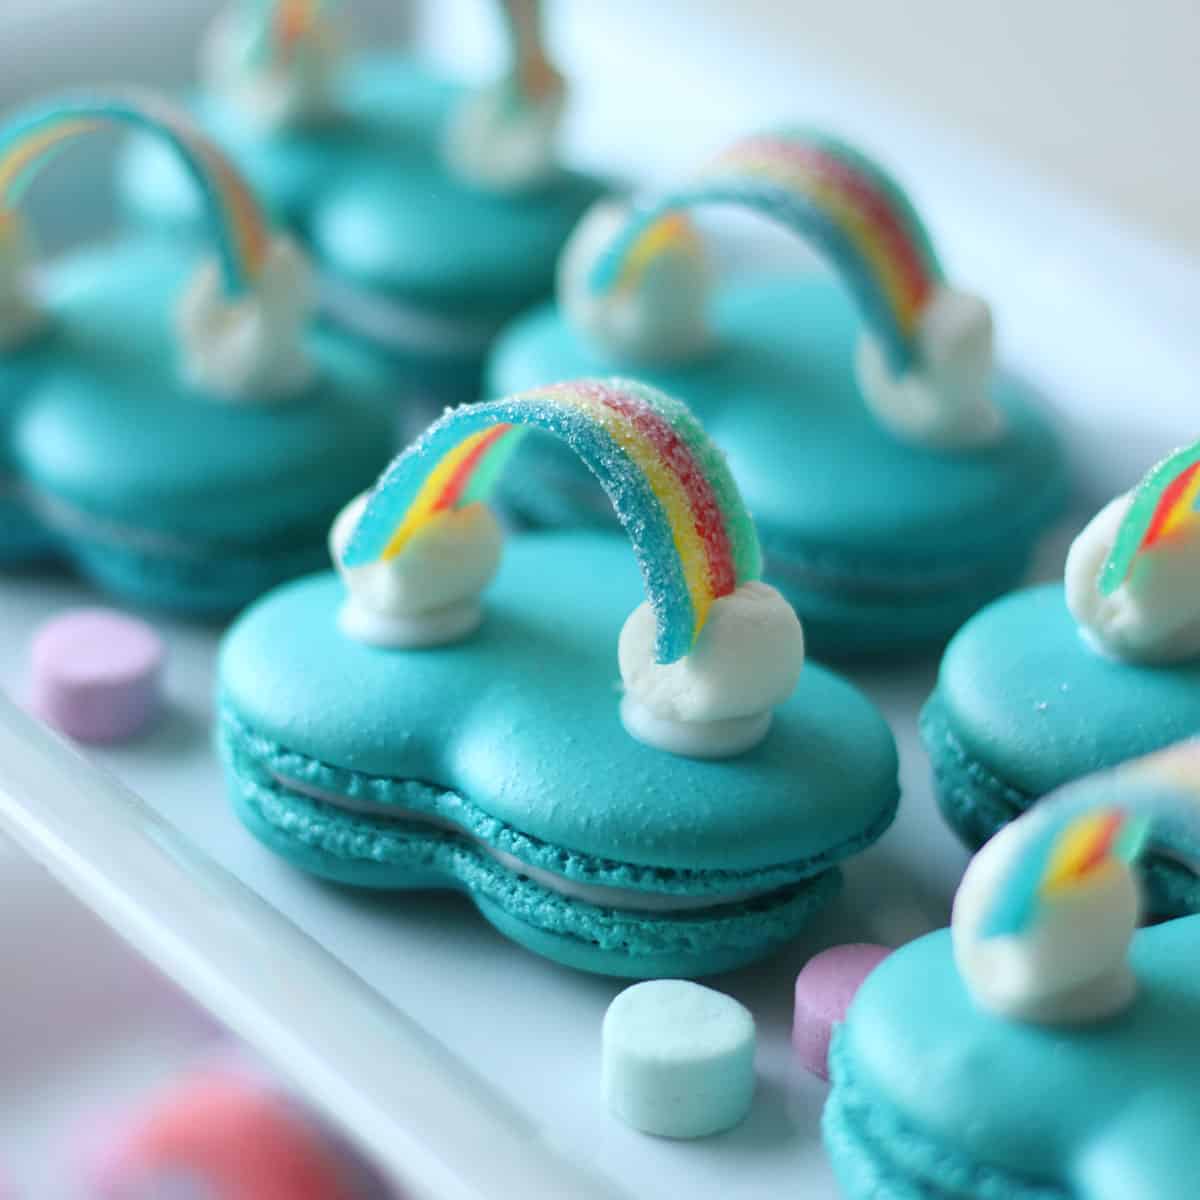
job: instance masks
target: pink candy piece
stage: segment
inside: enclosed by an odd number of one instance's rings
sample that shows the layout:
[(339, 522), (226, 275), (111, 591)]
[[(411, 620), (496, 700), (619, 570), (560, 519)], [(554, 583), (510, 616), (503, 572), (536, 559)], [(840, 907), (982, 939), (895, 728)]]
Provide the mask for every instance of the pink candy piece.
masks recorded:
[(134, 738), (151, 724), (162, 709), (162, 680), (165, 651), (163, 640), (148, 623), (112, 610), (89, 608), (69, 611), (46, 622), (35, 632), (31, 647), (31, 683), (30, 706), (34, 713), (53, 727), (79, 741), (99, 743), (116, 742)]
[(317, 1127), (270, 1087), (239, 1070), (218, 1067), (197, 1072), (163, 1092), (129, 1125), (112, 1129), (107, 1146), (93, 1146), (85, 1178), (90, 1193), (110, 1200), (177, 1193), (170, 1189), (191, 1183), (182, 1194), (204, 1194), (227, 1200), (363, 1200), (356, 1174)]
[(858, 989), (874, 968), (892, 952), (888, 947), (871, 944), (847, 944), (828, 949), (812, 958), (799, 973), (795, 986), (795, 1004), (792, 1040), (795, 1053), (805, 1069), (823, 1079), (828, 1079), (828, 1053), (833, 1025), (843, 1020)]

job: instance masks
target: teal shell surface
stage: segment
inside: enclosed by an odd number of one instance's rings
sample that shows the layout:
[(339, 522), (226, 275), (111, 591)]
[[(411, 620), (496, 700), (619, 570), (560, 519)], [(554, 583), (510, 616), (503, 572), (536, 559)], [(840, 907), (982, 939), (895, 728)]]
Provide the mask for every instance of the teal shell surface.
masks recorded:
[[(560, 379), (626, 371), (687, 401), (725, 452), (758, 526), (768, 558), (768, 577), (795, 602), (818, 651), (887, 650), (944, 638), (979, 606), (1019, 581), (1037, 537), (1059, 512), (1066, 495), (1063, 453), (1030, 391), (1010, 376), (998, 377), (995, 394), (1010, 427), (1000, 442), (975, 451), (947, 452), (908, 445), (885, 431), (866, 409), (852, 374), (859, 320), (848, 294), (830, 277), (811, 275), (729, 284), (713, 300), (714, 348), (693, 363), (634, 369), (600, 359), (551, 307), (542, 308), (518, 321), (498, 341), (489, 363), (488, 392), (497, 396)], [(577, 523), (610, 519), (596, 488), (554, 442), (530, 437), (514, 462), (505, 499), (520, 514), (538, 523)]]
[[(895, 743), (878, 710), (847, 682), (810, 664), (761, 746), (734, 760), (706, 762), (671, 756), (630, 739), (619, 719), (616, 638), (643, 594), (629, 545), (605, 534), (515, 536), (486, 599), (485, 624), (475, 636), (455, 646), (409, 652), (371, 648), (345, 637), (336, 625), (344, 587), (332, 574), (300, 581), (266, 597), (244, 615), (225, 638), (220, 663), (222, 741), (238, 811), (256, 833), (295, 864), (344, 882), (377, 887), (460, 886), (506, 934), (569, 965), (621, 974), (707, 973), (758, 957), (790, 937), (831, 888), (830, 867), (875, 840), (892, 820), (898, 795)], [(769, 889), (755, 901), (712, 908), (695, 916), (618, 912), (538, 889), (538, 903), (514, 908), (506, 892), (492, 895), (479, 879), (476, 854), (459, 830), (480, 843), (575, 882), (678, 896), (717, 896)], [(338, 809), (278, 786), (280, 776), (318, 790), (401, 806), (454, 825), (443, 833)], [(455, 860), (429, 865), (431, 840)]]
[(864, 981), (836, 1038), (831, 1060), (833, 1088), (824, 1118), (826, 1145), (847, 1200), (986, 1197), (992, 1200), (1189, 1200), (1197, 1194), (1196, 1146), (1200, 1138), (1196, 1083), (1200, 1069), (1200, 980), (1194, 967), (1200, 950), (1200, 918), (1191, 917), (1138, 931), (1130, 954), (1140, 991), (1131, 1008), (1106, 1022), (1078, 1027), (1047, 1027), (1000, 1019), (975, 1006), (955, 970), (949, 930), (928, 935), (891, 955)]
[(53, 353), (28, 390), (13, 430), (14, 465), (34, 505), (68, 557), (103, 584), (136, 599), (200, 613), (235, 608), (274, 584), (321, 564), (329, 524), (346, 500), (372, 483), (389, 459), (393, 441), (388, 370), (374, 357), (331, 336), (315, 335), (312, 347), (319, 366), (310, 394), (289, 401), (254, 405), (218, 401), (193, 391), (178, 373), (170, 309), (193, 269), (191, 253), (170, 252), (154, 238), (113, 244), (67, 260), (49, 274)]
[(26, 397), (44, 369), (47, 353), (53, 343), (52, 335), (46, 330), (28, 344), (0, 352), (0, 566), (22, 562), (43, 556), (51, 550), (51, 540), (24, 500), (23, 488), (13, 455), (14, 430)]
[[(950, 824), (971, 844), (978, 845), (1045, 794), (1077, 778), (1151, 752), (1200, 732), (1200, 663), (1144, 666), (1106, 658), (1087, 646), (1067, 608), (1061, 584), (1016, 591), (979, 613), (951, 640), (941, 664), (937, 688), (922, 715), (922, 736), (932, 761), (940, 805)], [(1162, 915), (1200, 910), (1200, 881), (1190, 867), (1165, 855), (1150, 855), (1148, 881), (1152, 911)]]

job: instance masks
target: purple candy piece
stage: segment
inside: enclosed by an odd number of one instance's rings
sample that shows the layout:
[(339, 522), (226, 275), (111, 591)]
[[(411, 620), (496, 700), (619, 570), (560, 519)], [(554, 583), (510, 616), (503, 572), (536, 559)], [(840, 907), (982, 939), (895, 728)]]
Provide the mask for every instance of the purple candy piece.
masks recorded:
[(806, 1070), (823, 1079), (828, 1079), (828, 1053), (833, 1025), (843, 1020), (858, 989), (874, 968), (892, 952), (890, 948), (873, 944), (847, 944), (831, 948), (813, 957), (798, 975), (795, 986), (795, 1003), (792, 1042), (797, 1057)]
[(157, 632), (143, 621), (112, 610), (91, 608), (68, 611), (46, 622), (35, 632), (31, 647), (31, 709), (41, 719), (74, 739), (96, 743), (117, 742), (133, 738), (150, 726), (162, 709), (162, 680), (166, 646)]

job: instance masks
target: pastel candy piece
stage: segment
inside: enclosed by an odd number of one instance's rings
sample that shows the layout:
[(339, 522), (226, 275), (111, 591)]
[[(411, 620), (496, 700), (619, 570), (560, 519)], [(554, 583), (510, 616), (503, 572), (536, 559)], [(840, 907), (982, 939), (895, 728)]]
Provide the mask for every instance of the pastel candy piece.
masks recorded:
[[(686, 401), (725, 453), (759, 531), (767, 561), (766, 578), (792, 600), (804, 623), (806, 639), (817, 655), (892, 653), (917, 650), (944, 639), (981, 605), (1020, 582), (1036, 539), (1061, 510), (1067, 487), (1062, 451), (1031, 390), (1012, 375), (998, 373), (992, 393), (1005, 418), (1006, 430), (998, 442), (953, 453), (911, 445), (890, 433), (871, 415), (854, 380), (853, 361), (862, 322), (843, 286), (821, 275), (794, 275), (727, 284), (711, 299), (712, 348), (684, 363), (637, 365), (636, 377)], [(556, 307), (545, 306), (520, 319), (505, 332), (489, 357), (487, 392), (500, 396), (551, 380), (613, 372), (614, 366), (589, 347)], [(521, 447), (503, 485), (505, 502), (524, 518), (542, 524), (608, 523), (611, 518), (600, 490), (554, 440), (531, 435)]]
[(107, 1200), (137, 1200), (151, 1196), (190, 1198), (212, 1196), (227, 1200), (372, 1200), (385, 1195), (376, 1185), (364, 1191), (365, 1175), (313, 1121), (273, 1088), (236, 1069), (208, 1068), (189, 1074), (152, 1099), (122, 1127), (112, 1129), (110, 1143), (93, 1151), (86, 1173), (93, 1192)]
[(602, 1047), (603, 1090), (609, 1110), (622, 1121), (643, 1132), (672, 1138), (699, 1138), (734, 1128), (749, 1113), (754, 1093), (755, 1024), (751, 1013), (731, 996), (680, 979), (644, 982), (624, 990), (610, 1005), (603, 1020)]
[(132, 740), (152, 725), (162, 708), (165, 643), (148, 623), (112, 610), (91, 608), (70, 611), (45, 622), (34, 634), (31, 649), (31, 709), (47, 723), (76, 740), (99, 743)]
[(1130, 956), (1139, 987), (1136, 1002), (1117, 1018), (1097, 1024), (1048, 1028), (1000, 1018), (975, 1003), (958, 976), (948, 929), (933, 933), (896, 951), (866, 978), (834, 1040), (831, 1057), (832, 1090), (824, 1114), (824, 1141), (846, 1200), (865, 1200), (878, 1196), (992, 1196), (1026, 1200), (1187, 1200), (1197, 1193), (1194, 1148), (1200, 1135), (1200, 1110), (1194, 1096), (1200, 1062), (1200, 983), (1194, 967), (1200, 948), (1200, 917), (1192, 916), (1137, 931)]
[(620, 538), (580, 533), (513, 536), (484, 599), (484, 623), (459, 644), (409, 651), (372, 647), (345, 636), (338, 624), (346, 589), (332, 572), (280, 589), (245, 613), (223, 641), (219, 665), (220, 743), (234, 808), (253, 834), (294, 864), (337, 882), (380, 888), (459, 887), (502, 933), (535, 952), (580, 969), (640, 978), (707, 974), (754, 960), (781, 946), (829, 899), (837, 883), (830, 867), (874, 841), (893, 819), (897, 796), (895, 741), (875, 707), (844, 679), (809, 663), (760, 744), (735, 760), (703, 761), (670, 755), (633, 740), (620, 724), (615, 645), (622, 623), (644, 597), (634, 555)]
[(52, 323), (45, 366), (30, 385), (14, 423), (12, 453), (30, 506), (68, 558), (101, 586), (131, 600), (204, 616), (232, 612), (274, 584), (323, 565), (327, 528), (347, 496), (370, 484), (388, 460), (393, 440), (392, 375), (376, 357), (326, 332), (310, 335), (318, 372), (307, 393), (270, 403), (231, 403), (197, 393), (182, 376), (168, 312), (194, 269), (187, 254), (165, 253), (157, 240), (124, 240), (70, 257), (46, 273)]
[[(921, 735), (931, 758), (940, 807), (947, 821), (969, 846), (978, 846), (1044, 795), (1077, 778), (1157, 750), (1200, 731), (1200, 662), (1147, 666), (1098, 655), (1084, 640), (1067, 608), (1060, 584), (1017, 591), (978, 613), (949, 643), (939, 671), (937, 687), (921, 714)], [(1143, 861), (1149, 913), (1162, 917), (1200, 909), (1200, 877), (1165, 841)]]
[(828, 1051), (833, 1027), (843, 1020), (854, 996), (866, 977), (891, 952), (890, 948), (872, 944), (847, 944), (829, 949), (813, 957), (800, 972), (796, 980), (792, 1043), (798, 1059), (805, 1069), (823, 1079), (828, 1079)]

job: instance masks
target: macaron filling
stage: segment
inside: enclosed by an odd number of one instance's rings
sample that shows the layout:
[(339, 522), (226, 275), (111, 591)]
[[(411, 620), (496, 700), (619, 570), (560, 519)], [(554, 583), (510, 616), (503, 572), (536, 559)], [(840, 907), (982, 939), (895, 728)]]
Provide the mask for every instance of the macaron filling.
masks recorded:
[(832, 865), (875, 841), (891, 821), (894, 810), (887, 808), (876, 825), (810, 858), (749, 869), (683, 869), (612, 860), (547, 843), (499, 820), (466, 797), (431, 783), (410, 779), (390, 779), (329, 765), (273, 742), (247, 727), (225, 702), (220, 713), (220, 751), (238, 782), (242, 801), (255, 809), (257, 816), (286, 836), (297, 836), (296, 812), (307, 810), (333, 821), (346, 837), (323, 838), (322, 850), (337, 856), (380, 864), (388, 855), (371, 836), (413, 833), (467, 845), (513, 876), (520, 877), (562, 897), (604, 908), (660, 914), (699, 914), (791, 892), (828, 873)]

